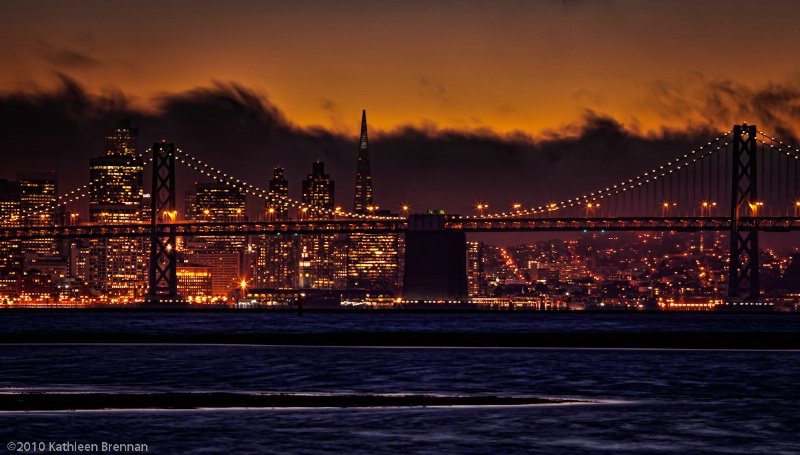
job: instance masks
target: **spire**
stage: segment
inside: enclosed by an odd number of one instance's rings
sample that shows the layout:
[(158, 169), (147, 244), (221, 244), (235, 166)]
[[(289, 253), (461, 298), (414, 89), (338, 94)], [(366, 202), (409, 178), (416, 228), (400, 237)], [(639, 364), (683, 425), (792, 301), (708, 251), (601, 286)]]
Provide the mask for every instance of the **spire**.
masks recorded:
[(356, 182), (355, 190), (354, 213), (368, 213), (369, 209), (373, 204), (373, 197), (367, 133), (366, 111), (362, 110), (362, 121), (360, 141), (358, 156)]
[(362, 124), (361, 128), (360, 147), (360, 151), (368, 150), (367, 127), (366, 116), (366, 112), (364, 109), (362, 112)]

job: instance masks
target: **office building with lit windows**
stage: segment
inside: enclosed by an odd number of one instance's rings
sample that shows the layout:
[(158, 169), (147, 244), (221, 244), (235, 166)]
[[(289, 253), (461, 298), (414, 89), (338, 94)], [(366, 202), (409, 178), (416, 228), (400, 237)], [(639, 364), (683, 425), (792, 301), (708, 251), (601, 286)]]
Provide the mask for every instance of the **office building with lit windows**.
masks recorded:
[(288, 182), (284, 176), (284, 168), (277, 166), (274, 170), (274, 176), (269, 183), (269, 191), (270, 197), (266, 203), (266, 215), (268, 221), (288, 219)]
[[(399, 262), (400, 240), (397, 234), (380, 234), (352, 233), (347, 235), (346, 260), (346, 289), (399, 291)], [(366, 112), (362, 110), (362, 119), (360, 139), (357, 160), (357, 166), (354, 205), (353, 213), (371, 215), (391, 215), (388, 211), (379, 209), (373, 202), (373, 194), (366, 117)]]
[(487, 295), (487, 289), (488, 285), (484, 271), (484, 257), (485, 255), (483, 242), (469, 241), (467, 244), (467, 269), (468, 291), (469, 297), (483, 297)]
[[(300, 238), (298, 263), (299, 267), (298, 288), (334, 289), (339, 283), (337, 273), (340, 269), (337, 264), (335, 247), (337, 243), (337, 235), (305, 235)], [(302, 184), (302, 202), (310, 206), (332, 210), (334, 206), (334, 182), (329, 175), (324, 173), (324, 162), (317, 161), (312, 164), (312, 172)], [(309, 209), (304, 216), (311, 219), (322, 219), (329, 216), (320, 211)]]
[(207, 301), (213, 294), (212, 267), (204, 265), (190, 264), (178, 264), (176, 267), (176, 274), (178, 281), (178, 294), (191, 301), (196, 302), (200, 302)]
[[(221, 222), (238, 222), (247, 221), (246, 210), (246, 196), (243, 190), (233, 187), (221, 182), (214, 182), (210, 183), (196, 183), (194, 216), (196, 221)], [(246, 244), (246, 236), (218, 236), (212, 237), (198, 236), (197, 238), (205, 241), (213, 249), (233, 252), (242, 250)]]
[[(131, 129), (129, 121), (121, 121), (117, 129), (107, 138), (106, 155), (90, 160), (90, 182), (92, 182), (89, 205), (90, 222), (110, 224), (138, 223), (143, 221), (143, 163), (136, 153), (137, 130)], [(108, 238), (104, 239), (91, 239), (88, 269), (88, 282), (93, 292), (106, 295), (112, 300), (131, 301), (144, 295), (146, 284), (146, 240), (138, 238)]]
[(368, 142), (367, 131), (366, 110), (362, 111), (362, 121), (357, 163), (354, 210), (355, 213), (367, 213), (373, 205), (373, 195), (370, 160)]
[(380, 234), (352, 233), (348, 236), (347, 261), (347, 289), (399, 291), (399, 262), (400, 240), (398, 234)]
[[(226, 298), (230, 292), (237, 288), (242, 278), (240, 271), (241, 257), (241, 252), (223, 251), (211, 248), (202, 248), (198, 245), (190, 245), (184, 257), (191, 264), (208, 267), (211, 275), (211, 284), (210, 297), (215, 298)], [(184, 295), (190, 294), (183, 294), (179, 289), (179, 294)], [(180, 286), (180, 276), (178, 280)]]
[[(278, 289), (292, 289), (298, 287), (298, 258), (299, 236), (293, 235), (260, 235), (259, 239), (255, 282), (258, 287)], [(270, 197), (266, 203), (266, 210), (265, 214), (267, 221), (288, 220), (288, 182), (284, 176), (284, 167), (275, 167), (273, 179), (269, 181)]]
[(246, 221), (245, 204), (245, 193), (241, 189), (233, 187), (221, 182), (214, 182), (210, 183), (196, 183), (195, 203), (196, 205), (195, 215), (196, 219), (204, 221), (217, 222), (231, 222)]
[[(21, 207), (21, 195), (19, 182), (2, 179), (0, 182), (0, 223), (4, 226), (12, 227), (20, 225)], [(21, 240), (13, 239), (15, 240), (0, 240), (0, 272), (5, 272), (18, 271), (21, 266), (22, 257), (20, 248)]]
[[(56, 216), (57, 188), (57, 175), (54, 171), (43, 173), (30, 173), (18, 174), (17, 178), (20, 188), (20, 208), (23, 215), (22, 221), (26, 226), (39, 227), (51, 227), (55, 225)], [(34, 252), (41, 255), (49, 255), (54, 254), (54, 239), (50, 238), (23, 240), (21, 246), (23, 251)]]

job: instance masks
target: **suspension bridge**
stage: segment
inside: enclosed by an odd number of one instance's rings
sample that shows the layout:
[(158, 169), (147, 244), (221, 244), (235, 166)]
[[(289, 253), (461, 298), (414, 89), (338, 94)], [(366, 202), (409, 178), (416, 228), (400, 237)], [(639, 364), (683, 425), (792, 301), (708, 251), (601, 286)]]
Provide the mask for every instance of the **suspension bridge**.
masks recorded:
[[(758, 233), (800, 231), (800, 149), (782, 142), (752, 125), (742, 124), (695, 149), (678, 155), (672, 160), (625, 180), (580, 195), (534, 207), (524, 207), (518, 204), (510, 211), (466, 216), (441, 214), (436, 230), (458, 232), (580, 231), (717, 231), (729, 233), (728, 293), (730, 298), (756, 299), (759, 293)], [(149, 301), (177, 299), (177, 287), (175, 246), (177, 237), (201, 235), (205, 236), (290, 234), (405, 233), (418, 230), (418, 215), (377, 216), (315, 206), (275, 194), (233, 176), (168, 143), (157, 143), (131, 160), (151, 166), (151, 220), (147, 223), (90, 223), (72, 219), (54, 226), (40, 226), (29, 222), (49, 210), (76, 202), (95, 192), (103, 192), (102, 182), (93, 181), (58, 198), (54, 203), (41, 206), (23, 214), (20, 220), (0, 228), (0, 239), (145, 237), (150, 239), (149, 278)], [(291, 207), (296, 216), (291, 219), (276, 219), (267, 211), (255, 221), (236, 216), (226, 221), (177, 221), (177, 182), (180, 168), (195, 173), (186, 180), (197, 181), (198, 175), (227, 185), (264, 201), (265, 206)]]

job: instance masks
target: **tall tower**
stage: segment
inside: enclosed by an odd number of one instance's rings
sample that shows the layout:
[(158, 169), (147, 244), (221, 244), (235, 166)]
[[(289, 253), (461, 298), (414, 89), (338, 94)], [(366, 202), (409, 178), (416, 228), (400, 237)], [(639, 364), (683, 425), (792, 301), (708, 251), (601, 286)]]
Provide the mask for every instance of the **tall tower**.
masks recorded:
[[(57, 175), (54, 171), (44, 173), (33, 173), (17, 174), (17, 180), (20, 186), (20, 209), (23, 216), (22, 220), (27, 226), (46, 227), (55, 225), (56, 216), (55, 205), (57, 198)], [(41, 255), (49, 255), (54, 254), (54, 239), (42, 238), (44, 239), (28, 240), (22, 241), (22, 250), (31, 251)]]
[[(281, 289), (292, 289), (297, 287), (297, 273), (298, 237), (287, 235), (260, 235), (259, 240), (259, 246), (257, 262), (257, 284), (261, 287)], [(284, 176), (284, 167), (275, 167), (274, 172), (274, 177), (269, 183), (270, 199), (266, 204), (266, 215), (268, 221), (288, 219), (288, 182)]]
[[(135, 154), (137, 130), (130, 128), (130, 122), (124, 119), (107, 139), (106, 155), (90, 160), (90, 179), (93, 183), (89, 201), (90, 221), (94, 223), (119, 224), (141, 222), (143, 218), (143, 161)], [(89, 283), (95, 292), (107, 295), (112, 299), (123, 299), (133, 300), (143, 295), (146, 287), (146, 268), (142, 263), (146, 250), (145, 241), (137, 238), (107, 238), (105, 239), (92, 239), (90, 243), (89, 268)]]
[[(398, 274), (399, 238), (397, 234), (387, 233), (378, 234), (358, 233), (350, 233), (347, 238), (346, 285), (348, 289), (382, 290), (395, 291), (399, 289)], [(366, 112), (363, 111), (357, 166), (354, 212), (361, 214), (390, 215), (387, 210), (379, 211), (377, 206), (373, 205), (373, 194), (367, 134)]]
[(358, 154), (358, 158), (355, 190), (354, 209), (354, 213), (367, 213), (369, 207), (373, 206), (373, 194), (367, 133), (366, 111), (362, 110), (362, 120), (360, 141)]
[(274, 170), (274, 177), (269, 183), (269, 193), (272, 199), (266, 202), (267, 217), (269, 221), (280, 219), (286, 219), (288, 214), (288, 182), (284, 176), (284, 167), (276, 167)]
[[(330, 179), (329, 175), (324, 173), (324, 163), (318, 160), (312, 164), (312, 172), (302, 184), (302, 203), (314, 206), (329, 209), (334, 209), (334, 181)], [(318, 218), (324, 216), (312, 210), (308, 217)]]
[[(21, 225), (21, 193), (20, 182), (16, 181), (9, 181), (5, 179), (0, 179), (0, 222), (4, 226), (12, 227)], [(20, 247), (21, 240), (0, 240), (0, 274), (19, 270), (21, 268), (22, 258)]]
[[(333, 289), (338, 286), (337, 279), (337, 235), (315, 235), (302, 236), (299, 247), (299, 273), (298, 286), (302, 288)], [(312, 164), (312, 172), (302, 184), (302, 203), (310, 205), (330, 209), (334, 208), (334, 182), (329, 175), (324, 173), (324, 162), (317, 161)], [(311, 210), (307, 212), (308, 218), (324, 218), (326, 214)]]

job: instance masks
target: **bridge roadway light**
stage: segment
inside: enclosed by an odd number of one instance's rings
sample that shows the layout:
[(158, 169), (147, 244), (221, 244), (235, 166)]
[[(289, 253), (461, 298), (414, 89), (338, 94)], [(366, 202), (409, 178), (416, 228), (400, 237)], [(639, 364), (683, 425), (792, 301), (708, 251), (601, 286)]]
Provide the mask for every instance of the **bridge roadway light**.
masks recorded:
[(701, 205), (701, 216), (711, 216), (711, 212), (714, 207), (716, 207), (717, 203), (712, 201), (703, 201)]

